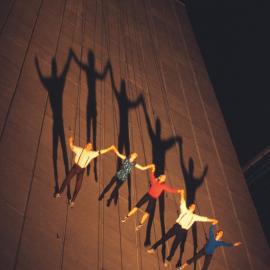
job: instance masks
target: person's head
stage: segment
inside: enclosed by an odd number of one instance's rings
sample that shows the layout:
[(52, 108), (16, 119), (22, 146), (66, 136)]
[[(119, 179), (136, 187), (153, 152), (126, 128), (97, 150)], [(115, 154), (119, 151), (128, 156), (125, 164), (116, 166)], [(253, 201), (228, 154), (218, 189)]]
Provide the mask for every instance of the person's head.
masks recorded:
[(138, 155), (136, 152), (134, 152), (130, 154), (130, 161), (135, 161), (137, 159)]
[(159, 183), (165, 183), (166, 179), (166, 175), (164, 174), (161, 175), (157, 178), (159, 179)]
[(89, 144), (86, 144), (85, 148), (87, 151), (91, 151), (93, 148), (92, 143), (87, 143)]
[(191, 211), (193, 214), (194, 210), (195, 212), (196, 206), (193, 202), (189, 207), (189, 209), (188, 207), (189, 211)]
[(51, 61), (51, 67), (52, 75), (56, 76), (57, 74), (57, 64), (56, 59), (54, 56)]
[(223, 230), (218, 230), (215, 235), (215, 239), (218, 240), (220, 240), (223, 236), (224, 233)]
[(90, 66), (94, 66), (95, 62), (95, 59), (94, 54), (92, 50), (89, 50), (88, 53), (88, 63)]

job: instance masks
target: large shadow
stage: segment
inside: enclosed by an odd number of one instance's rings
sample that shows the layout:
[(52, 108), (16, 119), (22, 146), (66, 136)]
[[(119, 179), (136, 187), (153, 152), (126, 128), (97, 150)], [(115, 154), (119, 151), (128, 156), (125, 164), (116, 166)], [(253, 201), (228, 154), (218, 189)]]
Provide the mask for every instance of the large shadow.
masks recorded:
[[(96, 151), (96, 145), (97, 123), (97, 107), (96, 102), (97, 104), (96, 97), (96, 80), (103, 80), (110, 68), (110, 62), (108, 61), (102, 72), (98, 72), (96, 69), (95, 56), (92, 50), (89, 48), (88, 55), (88, 59), (86, 64), (81, 61), (71, 49), (71, 53), (75, 61), (85, 73), (87, 78), (88, 92), (87, 102), (86, 115), (86, 134), (87, 142), (90, 142), (91, 132), (91, 127), (93, 133), (92, 137), (93, 141), (93, 147)], [(97, 183), (97, 159), (94, 159), (94, 172), (95, 180)], [(90, 169), (90, 164), (87, 168), (87, 175), (89, 175)]]
[[(119, 126), (118, 145), (118, 149), (120, 153), (125, 153), (128, 158), (130, 155), (130, 151), (129, 128), (129, 111), (139, 106), (143, 101), (143, 96), (140, 94), (136, 100), (130, 100), (127, 94), (126, 85), (125, 80), (121, 79), (120, 85), (120, 89), (118, 90), (115, 84), (115, 82), (112, 69), (110, 70), (111, 78), (112, 88), (118, 104), (119, 112)], [(128, 186), (128, 210), (131, 211), (131, 179), (130, 174), (127, 180)], [(118, 171), (121, 166), (122, 160), (118, 157), (117, 166)], [(117, 202), (119, 194), (117, 189), (115, 199), (115, 205)]]
[(69, 53), (68, 58), (63, 69), (62, 73), (58, 74), (56, 58), (54, 56), (51, 61), (51, 75), (47, 77), (43, 75), (37, 57), (35, 57), (35, 64), (40, 80), (42, 83), (48, 94), (50, 105), (52, 110), (53, 122), (52, 136), (53, 140), (53, 158), (54, 178), (55, 182), (54, 193), (59, 192), (58, 171), (57, 167), (58, 155), (57, 156), (58, 150), (59, 140), (61, 145), (64, 164), (65, 170), (66, 175), (69, 170), (68, 157), (65, 138), (63, 119), (63, 95), (66, 78), (68, 70), (70, 65), (71, 57), (71, 53)]
[[(186, 197), (187, 207), (196, 202), (196, 193), (198, 189), (203, 183), (208, 171), (208, 166), (206, 165), (203, 170), (202, 174), (199, 177), (194, 175), (194, 162), (193, 158), (189, 157), (188, 162), (188, 166), (186, 166), (184, 158), (183, 147), (183, 143), (182, 139), (178, 140), (180, 166), (183, 174), (186, 192)], [(192, 227), (193, 251), (194, 255), (196, 254), (198, 246), (197, 228), (197, 224), (195, 222)], [(183, 254), (184, 252), (185, 243), (186, 239), (181, 244), (180, 250), (180, 254), (179, 259), (177, 263), (177, 266), (181, 266)], [(196, 269), (196, 263), (194, 263), (194, 270)]]
[[(151, 140), (152, 146), (152, 161), (156, 166), (156, 170), (155, 174), (158, 176), (164, 174), (165, 168), (165, 162), (166, 152), (181, 138), (177, 136), (164, 139), (161, 138), (161, 122), (159, 118), (155, 116), (155, 128), (152, 127), (148, 112), (144, 101), (143, 105), (149, 136)], [(166, 249), (164, 238), (165, 234), (165, 224), (164, 220), (165, 204), (165, 197), (163, 191), (159, 198), (159, 211), (161, 228), (162, 240), (162, 254), (163, 260), (165, 259)], [(154, 218), (154, 211), (149, 217), (146, 232), (146, 236), (144, 246), (148, 246), (151, 245), (151, 230)]]

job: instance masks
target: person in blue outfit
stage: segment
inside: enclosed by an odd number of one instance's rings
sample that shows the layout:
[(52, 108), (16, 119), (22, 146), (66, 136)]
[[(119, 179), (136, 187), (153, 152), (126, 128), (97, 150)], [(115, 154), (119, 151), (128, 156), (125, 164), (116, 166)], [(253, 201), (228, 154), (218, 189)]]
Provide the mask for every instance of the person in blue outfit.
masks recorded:
[(215, 249), (221, 246), (232, 247), (232, 246), (236, 247), (241, 245), (242, 243), (241, 242), (229, 243), (222, 241), (221, 240), (224, 234), (222, 230), (218, 230), (215, 235), (214, 230), (214, 228), (217, 222), (215, 222), (210, 226), (209, 233), (209, 238), (205, 246), (193, 257), (188, 260), (181, 266), (177, 268), (178, 270), (183, 269), (203, 256), (205, 256), (204, 264), (203, 265), (202, 270), (207, 270), (210, 264), (212, 257), (214, 253)]
[(100, 196), (99, 195), (99, 200), (103, 199), (105, 194), (109, 191), (112, 186), (113, 186), (115, 182), (116, 184), (108, 200), (107, 201), (107, 205), (108, 207), (113, 199), (114, 199), (115, 204), (117, 203), (118, 195), (118, 191), (119, 189), (122, 185), (128, 178), (130, 174), (133, 167), (142, 170), (152, 169), (153, 170), (155, 169), (155, 165), (153, 164), (142, 166), (138, 164), (135, 162), (137, 158), (137, 153), (131, 153), (130, 157), (129, 158), (124, 155), (120, 153), (116, 147), (114, 147), (114, 151), (119, 158), (123, 160), (122, 164), (120, 168), (116, 173), (108, 184), (104, 189)]

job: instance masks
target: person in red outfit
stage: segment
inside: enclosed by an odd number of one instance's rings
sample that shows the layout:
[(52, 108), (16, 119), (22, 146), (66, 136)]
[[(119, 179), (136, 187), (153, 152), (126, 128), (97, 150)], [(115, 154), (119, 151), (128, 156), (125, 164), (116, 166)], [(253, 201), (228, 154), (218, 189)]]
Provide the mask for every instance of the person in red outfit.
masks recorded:
[(137, 232), (139, 230), (148, 218), (151, 212), (155, 209), (156, 201), (164, 190), (165, 191), (172, 193), (179, 193), (183, 190), (182, 189), (178, 189), (172, 188), (165, 184), (166, 179), (166, 175), (161, 175), (157, 178), (155, 178), (154, 174), (155, 170), (155, 166), (151, 172), (150, 181), (151, 179), (151, 185), (149, 191), (142, 197), (128, 214), (120, 221), (122, 222), (126, 222), (129, 217), (135, 214), (140, 207), (147, 202), (148, 202), (145, 212), (139, 224), (136, 228)]

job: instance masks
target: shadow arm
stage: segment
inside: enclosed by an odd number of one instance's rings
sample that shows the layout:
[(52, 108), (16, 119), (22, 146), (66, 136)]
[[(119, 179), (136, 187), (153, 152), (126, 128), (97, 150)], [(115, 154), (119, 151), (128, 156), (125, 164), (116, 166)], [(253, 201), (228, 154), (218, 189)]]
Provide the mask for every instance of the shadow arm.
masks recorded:
[(87, 71), (88, 66), (87, 65), (82, 63), (78, 58), (74, 51), (71, 49), (70, 52), (71, 58), (72, 56), (75, 62), (76, 62), (79, 67), (86, 71)]
[(65, 78), (69, 69), (70, 64), (72, 57), (72, 53), (70, 49), (68, 56), (68, 58), (64, 67), (61, 77), (64, 77)]
[(95, 72), (96, 79), (97, 78), (101, 80), (104, 79), (106, 75), (108, 72), (112, 73), (111, 70), (112, 72), (111, 64), (109, 60), (106, 64), (105, 68), (104, 68), (103, 72), (99, 73), (100, 72)]
[(146, 121), (149, 134), (152, 140), (153, 140), (153, 139), (155, 136), (154, 131), (153, 131), (149, 116), (147, 110), (146, 105), (143, 99), (143, 108), (145, 116)]
[(134, 101), (128, 101), (128, 106), (131, 108), (135, 108), (139, 105), (141, 104), (139, 103), (143, 103), (143, 96), (141, 93), (140, 96)]
[(44, 76), (42, 74), (39, 63), (37, 57), (35, 57), (35, 64), (38, 74), (40, 80), (45, 87), (46, 85), (46, 80)]

